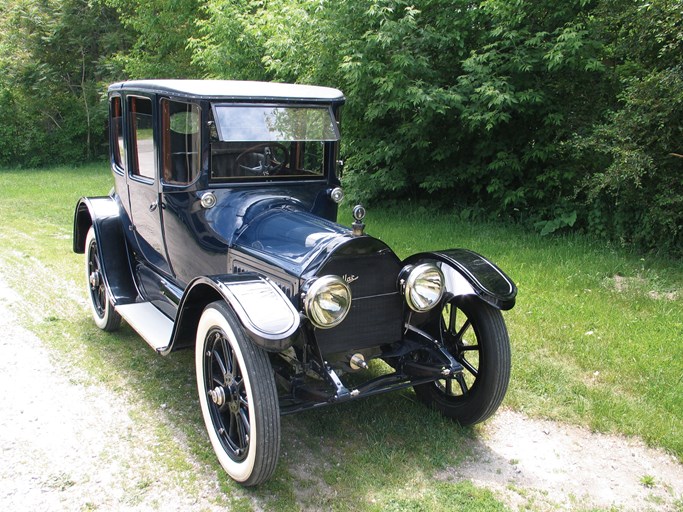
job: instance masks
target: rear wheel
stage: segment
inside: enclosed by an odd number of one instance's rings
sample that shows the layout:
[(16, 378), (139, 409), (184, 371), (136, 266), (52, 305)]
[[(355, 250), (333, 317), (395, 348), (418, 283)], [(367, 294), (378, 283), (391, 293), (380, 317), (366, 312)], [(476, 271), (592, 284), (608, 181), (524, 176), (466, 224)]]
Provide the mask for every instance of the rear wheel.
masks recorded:
[(511, 360), (509, 338), (501, 312), (473, 296), (460, 296), (452, 299), (443, 305), (439, 321), (438, 332), (429, 333), (442, 341), (449, 352), (465, 368), (460, 376), (415, 386), (415, 393), (420, 400), (438, 410), (444, 415), (457, 421), (462, 425), (471, 425), (485, 420), (495, 412), (504, 398), (509, 383)]
[(120, 327), (121, 321), (121, 317), (115, 310), (110, 298), (104, 281), (104, 277), (98, 250), (97, 240), (95, 234), (94, 228), (91, 226), (87, 234), (85, 245), (85, 272), (89, 295), (89, 301), (93, 318), (96, 325), (102, 330), (111, 332), (116, 330)]
[(203, 312), (197, 329), (195, 358), (197, 383), (201, 409), (210, 440), (219, 461), (231, 478), (245, 486), (257, 485), (267, 480), (274, 472), (279, 455), (280, 439), (280, 419), (277, 393), (272, 369), (266, 352), (248, 339), (235, 315), (225, 302), (219, 301), (208, 305)]

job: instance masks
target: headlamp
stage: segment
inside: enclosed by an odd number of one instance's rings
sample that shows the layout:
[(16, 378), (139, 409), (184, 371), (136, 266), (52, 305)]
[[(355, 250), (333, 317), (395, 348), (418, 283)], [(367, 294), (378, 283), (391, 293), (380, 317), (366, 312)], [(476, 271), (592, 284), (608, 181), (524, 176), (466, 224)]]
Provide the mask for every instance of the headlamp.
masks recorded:
[(413, 311), (420, 312), (424, 312), (429, 310), (436, 306), (440, 301), (444, 292), (444, 276), (440, 269), (433, 263), (422, 263), (412, 268), (406, 267), (402, 273), (406, 272), (404, 293), (407, 304)]
[(305, 293), (303, 301), (304, 311), (311, 322), (317, 327), (322, 329), (326, 329), (334, 327), (340, 324), (345, 318), (351, 307), (351, 292), (347, 283), (338, 276), (332, 275), (328, 275), (319, 278), (311, 283)]

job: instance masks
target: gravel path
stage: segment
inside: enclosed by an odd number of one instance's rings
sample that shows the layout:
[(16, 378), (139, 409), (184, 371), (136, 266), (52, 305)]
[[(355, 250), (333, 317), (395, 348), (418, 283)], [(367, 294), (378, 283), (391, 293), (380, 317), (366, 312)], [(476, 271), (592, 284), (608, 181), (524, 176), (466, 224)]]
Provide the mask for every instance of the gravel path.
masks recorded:
[(473, 443), (473, 455), (463, 464), (446, 472), (445, 478), (469, 478), (476, 484), (493, 489), (515, 509), (525, 509), (525, 505), (532, 504), (540, 510), (577, 509), (586, 510), (596, 506), (601, 509), (639, 512), (648, 511), (683, 511), (683, 466), (671, 456), (661, 451), (649, 448), (641, 441), (614, 436), (593, 433), (585, 429), (554, 422), (531, 419), (516, 412), (501, 410), (483, 427), (484, 436)]
[[(162, 412), (145, 412), (143, 419), (131, 417), (132, 405), (101, 385), (92, 384), (81, 370), (58, 363), (38, 338), (17, 324), (13, 309), (21, 298), (8, 288), (0, 274), (0, 452), (0, 510), (22, 511), (95, 510), (152, 510), (175, 511), (227, 510), (216, 502), (223, 495), (215, 483), (215, 474), (194, 462), (190, 450), (179, 439), (173, 448), (189, 463), (189, 470), (159, 475), (160, 444), (154, 437), (154, 425), (165, 421)], [(552, 422), (533, 420), (518, 413), (502, 410), (482, 428), (482, 435), (470, 444), (472, 455), (462, 464), (438, 475), (445, 480), (471, 479), (475, 484), (492, 489), (514, 510), (611, 509), (641, 511), (683, 511), (683, 466), (661, 451), (650, 449), (638, 441), (592, 433), (586, 430)]]
[[(131, 420), (131, 406), (103, 386), (88, 384), (88, 378), (78, 370), (58, 364), (35, 335), (18, 325), (12, 307), (20, 298), (8, 288), (0, 276), (0, 417), (0, 450), (2, 457), (0, 468), (0, 510), (11, 511), (145, 510), (179, 511), (220, 510), (213, 501), (219, 492), (216, 486), (196, 484), (192, 494), (176, 483), (183, 475), (159, 475), (159, 447), (154, 438), (154, 422), (163, 421), (152, 413), (143, 422), (149, 429), (140, 429), (140, 420)], [(213, 483), (215, 476), (209, 476), (202, 481)]]

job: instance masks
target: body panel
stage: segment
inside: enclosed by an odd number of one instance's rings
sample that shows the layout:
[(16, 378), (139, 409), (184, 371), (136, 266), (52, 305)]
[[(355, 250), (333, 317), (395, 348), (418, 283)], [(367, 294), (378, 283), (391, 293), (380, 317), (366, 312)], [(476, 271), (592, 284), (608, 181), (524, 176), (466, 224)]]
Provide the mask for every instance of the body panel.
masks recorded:
[(128, 249), (123, 232), (125, 224), (122, 220), (121, 211), (116, 201), (110, 197), (94, 197), (90, 198), (81, 198), (77, 204), (74, 221), (74, 253), (84, 253), (84, 244), (88, 229), (93, 225), (98, 243), (98, 251), (104, 280), (114, 305), (131, 303), (136, 301), (139, 295), (136, 285), (132, 277)]
[(187, 286), (179, 304), (178, 312), (170, 342), (160, 353), (165, 355), (174, 350), (192, 345), (194, 341), (194, 334), (203, 308), (210, 303), (221, 299), (226, 301), (237, 315), (254, 343), (269, 351), (280, 351), (290, 347), (299, 327), (299, 314), (285, 295), (278, 287), (267, 279), (254, 273), (244, 273), (197, 277)]

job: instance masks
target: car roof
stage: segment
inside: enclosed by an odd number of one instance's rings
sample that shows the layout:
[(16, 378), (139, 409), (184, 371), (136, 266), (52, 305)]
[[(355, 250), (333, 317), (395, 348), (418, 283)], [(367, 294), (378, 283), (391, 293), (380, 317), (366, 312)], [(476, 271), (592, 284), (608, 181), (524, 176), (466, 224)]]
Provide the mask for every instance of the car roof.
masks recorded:
[(154, 80), (136, 80), (116, 83), (109, 86), (109, 93), (117, 91), (158, 93), (202, 99), (248, 100), (303, 101), (344, 102), (343, 92), (333, 88), (317, 86), (271, 82), (219, 80), (191, 80), (169, 79), (156, 79)]

